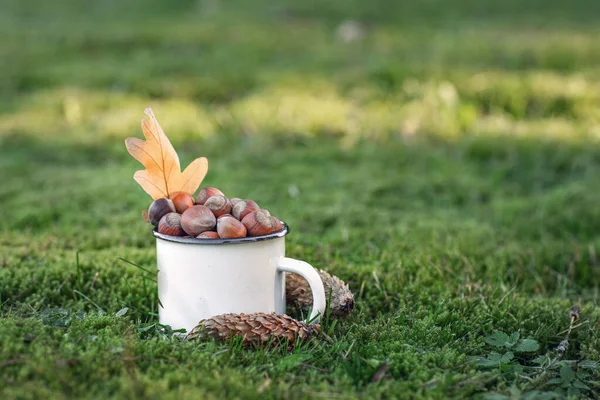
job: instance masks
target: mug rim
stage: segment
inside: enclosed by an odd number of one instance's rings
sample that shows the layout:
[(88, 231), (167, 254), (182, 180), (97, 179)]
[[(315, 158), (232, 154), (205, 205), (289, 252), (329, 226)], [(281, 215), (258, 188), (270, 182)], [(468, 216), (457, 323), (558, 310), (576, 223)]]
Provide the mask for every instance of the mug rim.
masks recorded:
[(204, 239), (194, 238), (187, 238), (168, 235), (160, 233), (154, 228), (152, 232), (157, 239), (184, 244), (203, 245), (219, 245), (236, 244), (251, 243), (275, 239), (285, 237), (290, 231), (289, 226), (284, 222), (282, 222), (282, 229), (276, 232), (266, 235), (251, 237), (224, 239), (223, 238), (213, 239), (208, 238)]

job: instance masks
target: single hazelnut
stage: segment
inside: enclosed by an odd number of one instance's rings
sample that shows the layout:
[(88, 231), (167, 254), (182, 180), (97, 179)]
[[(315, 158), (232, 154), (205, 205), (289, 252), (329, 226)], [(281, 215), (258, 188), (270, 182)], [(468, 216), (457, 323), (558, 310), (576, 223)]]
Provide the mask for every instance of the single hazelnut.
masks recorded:
[(205, 187), (199, 191), (195, 199), (196, 206), (197, 205), (204, 205), (204, 204), (208, 199), (209, 198), (215, 195), (219, 195), (224, 196), (224, 193), (218, 189), (213, 187)]
[(216, 219), (211, 210), (204, 206), (200, 205), (196, 205), (187, 209), (181, 216), (181, 225), (184, 231), (190, 235), (196, 237), (203, 232), (211, 230), (216, 226)]
[(260, 208), (257, 203), (252, 200), (244, 200), (236, 203), (231, 212), (233, 216), (239, 220), (243, 220), (245, 216), (251, 213), (251, 212), (258, 211)]
[(193, 206), (194, 206), (194, 201), (191, 195), (182, 192), (175, 195), (172, 199), (173, 203), (177, 213), (181, 214), (187, 209)]
[(184, 236), (185, 233), (181, 225), (181, 215), (177, 213), (173, 212), (174, 213), (169, 213), (163, 216), (159, 222), (158, 228), (158, 232), (164, 234), (174, 236)]
[(245, 216), (241, 222), (246, 227), (248, 236), (260, 236), (268, 234), (273, 232), (276, 227), (276, 222), (274, 218), (270, 214), (267, 210), (258, 210), (260, 211), (255, 211)]
[(277, 232), (283, 229), (283, 225), (281, 221), (276, 217), (272, 217), (273, 221), (274, 221), (274, 225), (273, 232)]
[(217, 232), (213, 231), (206, 231), (197, 236), (197, 238), (202, 239), (217, 239), (219, 238), (219, 234)]
[(148, 216), (149, 220), (152, 225), (157, 226), (161, 218), (165, 215), (172, 212), (176, 211), (173, 203), (170, 199), (164, 198), (160, 198), (152, 202), (148, 210)]
[(226, 216), (228, 217), (219, 218), (217, 222), (217, 231), (220, 238), (242, 238), (246, 236), (247, 231), (245, 226), (238, 220), (231, 216)]
[(235, 207), (235, 204), (243, 200), (239, 198), (231, 198), (230, 201), (233, 207), (234, 205)]
[(232, 207), (230, 201), (225, 197), (221, 195), (215, 195), (207, 199), (204, 206), (209, 208), (217, 218), (218, 217), (225, 214), (230, 214)]

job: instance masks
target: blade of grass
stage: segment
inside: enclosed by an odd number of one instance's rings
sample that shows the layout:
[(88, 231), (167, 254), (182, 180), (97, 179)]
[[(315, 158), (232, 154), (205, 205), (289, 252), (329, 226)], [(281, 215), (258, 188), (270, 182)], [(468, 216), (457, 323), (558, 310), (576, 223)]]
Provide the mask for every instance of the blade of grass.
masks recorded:
[(96, 303), (87, 296), (78, 290), (73, 290), (73, 292), (79, 295), (88, 301), (96, 307), (101, 311), (106, 313), (106, 311)]
[(135, 267), (149, 274), (154, 275), (155, 275), (155, 272), (150, 271), (142, 267), (135, 263), (120, 257), (117, 257), (117, 259), (122, 261)]

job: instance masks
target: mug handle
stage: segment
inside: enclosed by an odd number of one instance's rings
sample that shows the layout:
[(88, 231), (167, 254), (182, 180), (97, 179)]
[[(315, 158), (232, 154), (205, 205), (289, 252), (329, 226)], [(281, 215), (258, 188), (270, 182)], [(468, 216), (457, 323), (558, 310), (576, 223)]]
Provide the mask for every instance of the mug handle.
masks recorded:
[(299, 275), (306, 279), (312, 291), (313, 301), (311, 313), (306, 322), (317, 323), (325, 312), (326, 302), (324, 286), (320, 277), (316, 270), (308, 263), (290, 258), (282, 257), (277, 264), (278, 271), (294, 273)]

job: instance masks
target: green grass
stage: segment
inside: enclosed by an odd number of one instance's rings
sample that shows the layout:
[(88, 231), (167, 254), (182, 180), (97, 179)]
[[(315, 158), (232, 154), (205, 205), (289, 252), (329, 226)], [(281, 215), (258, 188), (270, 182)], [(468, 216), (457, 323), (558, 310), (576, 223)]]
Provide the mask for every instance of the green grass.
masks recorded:
[[(581, 325), (573, 330), (565, 360), (600, 360), (600, 206), (600, 97), (598, 3), (591, 1), (435, 1), (421, 2), (347, 1), (266, 1), (90, 2), (28, 2), (9, 0), (0, 4), (0, 177), (0, 398), (459, 398), (533, 387), (526, 378), (478, 368), (469, 357), (486, 353), (485, 337), (496, 330), (538, 340), (540, 355), (553, 350), (565, 336), (571, 304), (582, 305)], [(252, 198), (291, 225), (286, 252), (348, 280), (357, 300), (355, 312), (345, 319), (323, 325), (328, 337), (288, 353), (283, 349), (252, 351), (230, 344), (180, 342), (157, 330), (157, 284), (121, 258), (155, 271), (154, 241), (140, 215), (150, 200), (131, 178), (138, 165), (125, 151), (123, 138), (141, 135), (138, 124), (145, 106), (152, 106), (185, 163), (200, 155), (209, 157), (210, 169), (204, 184), (217, 186), (232, 197)], [(358, 20), (364, 29), (360, 39), (343, 43), (338, 34), (341, 22)], [(377, 368), (388, 361), (389, 369), (381, 382), (371, 382)], [(127, 306), (126, 316), (114, 315)]]

